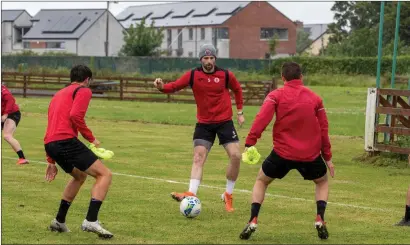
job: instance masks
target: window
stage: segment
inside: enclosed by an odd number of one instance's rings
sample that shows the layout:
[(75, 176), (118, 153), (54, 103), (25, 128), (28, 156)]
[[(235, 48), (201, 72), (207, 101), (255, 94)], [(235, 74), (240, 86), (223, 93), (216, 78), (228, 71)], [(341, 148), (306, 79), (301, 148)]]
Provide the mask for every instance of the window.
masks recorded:
[(22, 42), (22, 38), (24, 34), (23, 33), (23, 28), (18, 28), (16, 27), (14, 28), (15, 32), (14, 30), (15, 38), (15, 43), (20, 43)]
[(172, 43), (172, 30), (171, 29), (167, 29), (167, 46), (169, 47)]
[(201, 34), (200, 38), (201, 40), (205, 40), (205, 28), (201, 28)]
[(272, 28), (261, 28), (260, 35), (260, 39), (268, 39), (272, 38), (276, 35), (277, 36), (279, 40), (288, 40), (288, 29)]
[(311, 28), (310, 27), (308, 28), (303, 28), (304, 30), (304, 32), (306, 32), (310, 34), (311, 32)]
[(25, 49), (29, 49), (30, 47), (30, 43), (28, 42), (23, 42), (23, 48)]
[(49, 49), (64, 49), (65, 47), (65, 43), (63, 42), (46, 42), (46, 48)]
[(182, 45), (183, 37), (182, 29), (178, 29), (178, 49), (182, 49)]
[(217, 31), (217, 39), (229, 39), (229, 33), (228, 28), (218, 28)]
[(189, 40), (193, 40), (193, 28), (189, 28)]
[(193, 57), (193, 52), (189, 51), (191, 52), (188, 52), (188, 56), (191, 57)]

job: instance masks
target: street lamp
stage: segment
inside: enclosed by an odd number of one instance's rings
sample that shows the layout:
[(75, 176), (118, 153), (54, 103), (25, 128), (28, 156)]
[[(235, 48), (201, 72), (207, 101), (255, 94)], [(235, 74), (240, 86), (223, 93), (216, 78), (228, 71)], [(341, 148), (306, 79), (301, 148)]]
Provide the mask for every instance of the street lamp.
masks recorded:
[[(108, 56), (109, 46), (109, 13), (110, 13), (109, 9), (110, 1), (107, 1), (107, 8), (106, 13), (107, 11), (106, 26), (106, 33), (105, 50), (105, 56)], [(114, 4), (116, 4), (119, 2), (117, 1), (113, 1)]]

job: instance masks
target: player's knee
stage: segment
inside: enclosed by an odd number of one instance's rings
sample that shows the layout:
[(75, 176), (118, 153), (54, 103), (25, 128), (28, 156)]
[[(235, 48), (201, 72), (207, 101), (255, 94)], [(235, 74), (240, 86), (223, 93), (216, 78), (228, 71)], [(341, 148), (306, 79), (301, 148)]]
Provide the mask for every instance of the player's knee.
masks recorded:
[(103, 176), (110, 184), (112, 180), (112, 172), (111, 170), (107, 168), (105, 172), (104, 170)]
[(83, 183), (85, 182), (87, 178), (87, 174), (83, 173), (85, 174), (81, 174), (78, 179), (78, 180), (81, 184), (85, 184)]
[(313, 180), (315, 184), (320, 184), (322, 185), (327, 183), (328, 181), (328, 177), (326, 173), (325, 175), (317, 179)]
[(195, 152), (194, 155), (194, 164), (200, 166), (202, 166), (204, 163), (206, 155), (206, 153), (200, 152)]
[(238, 151), (236, 151), (232, 153), (231, 152), (230, 157), (231, 161), (234, 162), (240, 163), (241, 155), (242, 154)]
[(110, 178), (111, 180), (112, 178), (112, 171), (109, 169), (107, 169), (106, 173), (106, 177)]
[(5, 141), (10, 142), (13, 138), (14, 137), (10, 134), (4, 134), (3, 137)]

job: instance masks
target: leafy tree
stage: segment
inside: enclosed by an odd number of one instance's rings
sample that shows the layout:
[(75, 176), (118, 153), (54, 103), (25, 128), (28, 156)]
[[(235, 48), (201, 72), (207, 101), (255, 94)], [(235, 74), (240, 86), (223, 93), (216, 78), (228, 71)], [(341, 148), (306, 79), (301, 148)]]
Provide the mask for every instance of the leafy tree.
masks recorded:
[(160, 54), (159, 47), (161, 46), (164, 36), (163, 32), (164, 28), (156, 28), (153, 21), (150, 26), (147, 26), (144, 18), (140, 23), (135, 25), (135, 27), (132, 23), (127, 31), (124, 31), (124, 44), (120, 52), (119, 56), (154, 56)]
[(312, 42), (311, 38), (310, 40), (309, 38), (310, 34), (302, 29), (303, 28), (298, 28), (297, 31), (296, 49), (296, 52), (299, 54), (301, 54)]

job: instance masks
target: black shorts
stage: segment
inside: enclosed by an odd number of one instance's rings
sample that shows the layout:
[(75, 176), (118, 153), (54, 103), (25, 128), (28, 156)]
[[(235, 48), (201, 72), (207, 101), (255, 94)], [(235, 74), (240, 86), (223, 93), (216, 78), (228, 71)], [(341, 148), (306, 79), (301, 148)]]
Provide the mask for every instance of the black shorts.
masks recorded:
[[(17, 127), (21, 119), (21, 112), (19, 111), (14, 112), (9, 114), (8, 115), (7, 119), (10, 119), (14, 121), (16, 125), (16, 127)], [(1, 123), (2, 128), (2, 130), (4, 126), (4, 122)]]
[(82, 171), (85, 171), (99, 158), (89, 149), (77, 138), (69, 139), (51, 142), (45, 145), (45, 150), (48, 155), (67, 173), (71, 173), (73, 171), (74, 167)]
[(213, 145), (217, 135), (219, 140), (219, 144), (222, 145), (235, 142), (239, 142), (238, 134), (237, 133), (232, 120), (227, 121), (213, 124), (209, 124), (197, 123), (195, 129), (193, 140), (201, 139), (209, 142)]
[(287, 175), (290, 170), (294, 169), (298, 170), (302, 177), (306, 180), (314, 180), (323, 177), (327, 172), (327, 166), (325, 162), (321, 156), (317, 157), (314, 161), (310, 162), (299, 162), (285, 159), (281, 157), (273, 150), (272, 150), (271, 154), (266, 158), (262, 165), (262, 169), (265, 175), (271, 178), (281, 179)]

